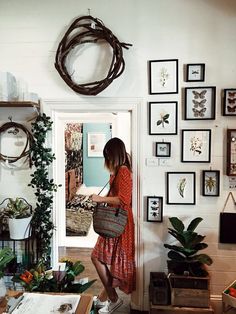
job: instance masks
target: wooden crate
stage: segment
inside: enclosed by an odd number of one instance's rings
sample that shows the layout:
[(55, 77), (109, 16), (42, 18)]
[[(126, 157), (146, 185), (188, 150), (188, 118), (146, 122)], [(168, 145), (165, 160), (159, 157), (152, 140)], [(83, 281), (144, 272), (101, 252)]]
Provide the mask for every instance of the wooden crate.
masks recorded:
[(161, 305), (153, 305), (151, 302), (150, 307), (150, 309), (149, 314), (175, 314), (173, 313), (180, 314), (214, 314), (212, 307), (207, 308), (185, 307), (179, 307), (168, 305), (167, 306)]
[(183, 276), (175, 275), (171, 274), (169, 277), (171, 293), (171, 304), (174, 306), (192, 307), (205, 308), (209, 308), (210, 304), (209, 277), (199, 277)]
[(165, 305), (170, 304), (170, 293), (169, 282), (165, 273), (163, 272), (151, 272), (150, 275), (149, 294), (149, 299), (152, 303), (153, 304)]

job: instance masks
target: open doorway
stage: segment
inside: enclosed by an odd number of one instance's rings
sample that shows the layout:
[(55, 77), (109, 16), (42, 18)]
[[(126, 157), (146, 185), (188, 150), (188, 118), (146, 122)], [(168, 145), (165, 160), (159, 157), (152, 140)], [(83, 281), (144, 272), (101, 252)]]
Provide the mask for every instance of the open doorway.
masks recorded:
[[(141, 171), (140, 152), (140, 144), (142, 136), (141, 132), (142, 128), (140, 125), (141, 107), (142, 103), (141, 99), (100, 98), (87, 98), (80, 101), (78, 99), (68, 100), (44, 100), (42, 103), (45, 114), (51, 117), (53, 121), (53, 130), (50, 144), (56, 157), (53, 167), (53, 176), (56, 183), (64, 185), (57, 194), (56, 192), (53, 213), (53, 220), (56, 227), (53, 238), (52, 257), (53, 267), (57, 269), (59, 258), (59, 246), (66, 247), (66, 238), (65, 217), (63, 223), (63, 218), (61, 214), (65, 209), (65, 154), (64, 131), (65, 123), (68, 122), (81, 120), (81, 114), (83, 114), (91, 119), (100, 114), (108, 114), (127, 113), (130, 118), (130, 150), (132, 157), (133, 169), (133, 194), (132, 205), (135, 222), (136, 253), (137, 277), (137, 289), (132, 295), (132, 308), (142, 310), (143, 306), (143, 293), (144, 289), (143, 272), (143, 265), (142, 216), (141, 188), (140, 175)], [(68, 245), (73, 245), (70, 240)], [(122, 124), (121, 130), (125, 130)], [(103, 117), (103, 122), (106, 122)]]

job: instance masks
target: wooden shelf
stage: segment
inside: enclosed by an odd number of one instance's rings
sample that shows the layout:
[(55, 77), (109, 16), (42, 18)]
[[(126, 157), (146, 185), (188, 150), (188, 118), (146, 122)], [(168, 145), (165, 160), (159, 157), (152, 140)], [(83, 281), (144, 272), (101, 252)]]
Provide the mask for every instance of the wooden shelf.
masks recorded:
[(0, 120), (3, 121), (9, 120), (9, 117), (11, 117), (12, 121), (16, 122), (19, 121), (30, 121), (34, 119), (38, 114), (40, 110), (40, 104), (38, 103), (33, 102), (29, 101), (14, 101), (10, 102), (6, 101), (0, 101)]

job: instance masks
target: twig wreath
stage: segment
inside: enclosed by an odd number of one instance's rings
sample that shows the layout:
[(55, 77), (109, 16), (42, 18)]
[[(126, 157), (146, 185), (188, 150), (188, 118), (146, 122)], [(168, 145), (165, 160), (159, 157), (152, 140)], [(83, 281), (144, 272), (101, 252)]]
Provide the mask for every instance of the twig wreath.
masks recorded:
[(5, 155), (0, 152), (0, 161), (2, 161), (6, 163), (6, 165), (12, 164), (24, 157), (29, 158), (29, 163), (30, 167), (32, 166), (31, 155), (30, 157), (30, 152), (33, 142), (33, 137), (30, 131), (23, 125), (19, 123), (13, 122), (12, 121), (4, 124), (0, 127), (0, 134), (5, 132), (5, 131), (9, 130), (8, 133), (12, 133), (13, 135), (17, 135), (19, 131), (19, 129), (23, 131), (26, 135), (26, 142), (24, 147), (22, 151), (19, 156), (9, 156)]
[[(119, 77), (123, 72), (125, 68), (125, 62), (123, 56), (123, 52), (122, 48), (128, 49), (133, 44), (124, 43), (120, 43), (116, 36), (114, 36), (110, 29), (106, 28), (101, 20), (88, 15), (76, 19), (71, 25), (60, 42), (56, 53), (55, 66), (60, 75), (69, 87), (79, 94), (90, 95), (96, 95), (105, 89), (109, 85), (111, 84), (113, 80)], [(71, 50), (75, 48), (76, 46), (88, 43), (98, 43), (102, 41), (107, 42), (113, 50), (112, 62), (111, 62), (107, 76), (103, 80), (79, 84), (78, 84), (72, 80), (72, 76), (68, 72), (65, 62), (67, 57)]]

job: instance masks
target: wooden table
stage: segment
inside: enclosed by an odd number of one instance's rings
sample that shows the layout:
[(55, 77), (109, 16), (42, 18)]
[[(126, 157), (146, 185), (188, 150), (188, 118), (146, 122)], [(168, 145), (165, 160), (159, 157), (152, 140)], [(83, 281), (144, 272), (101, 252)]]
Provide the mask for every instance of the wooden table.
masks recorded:
[[(93, 302), (93, 295), (87, 294), (81, 294), (81, 298), (78, 306), (76, 312), (76, 314), (90, 314)], [(8, 296), (13, 297), (17, 297), (21, 295), (22, 293), (23, 292), (13, 291), (8, 291)], [(5, 301), (4, 299), (0, 304), (0, 314), (1, 314), (5, 311), (7, 303), (6, 299)]]
[(168, 305), (153, 305), (151, 302), (150, 307), (150, 314), (162, 314), (160, 313), (167, 314), (175, 314), (173, 313), (180, 314), (214, 314), (212, 307), (206, 308), (199, 308), (193, 307), (195, 308), (189, 307), (180, 307)]

